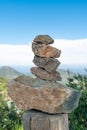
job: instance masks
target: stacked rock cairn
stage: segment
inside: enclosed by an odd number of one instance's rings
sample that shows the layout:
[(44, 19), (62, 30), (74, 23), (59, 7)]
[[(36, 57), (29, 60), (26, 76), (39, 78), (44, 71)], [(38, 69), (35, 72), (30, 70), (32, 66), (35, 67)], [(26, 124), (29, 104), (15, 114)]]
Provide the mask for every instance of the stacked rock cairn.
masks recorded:
[[(61, 79), (60, 75), (56, 70), (60, 63), (56, 58), (59, 58), (61, 53), (61, 51), (49, 45), (50, 43), (51, 45), (54, 41), (50, 36), (46, 35), (37, 35), (33, 41), (32, 46), (32, 52), (33, 50), (35, 56), (33, 61), (34, 63), (37, 67), (33, 67), (32, 66), (31, 71), (36, 77), (37, 78), (33, 78), (29, 76), (23, 75), (19, 76), (18, 78), (14, 79), (9, 83), (8, 92), (9, 95), (12, 99), (18, 108), (24, 110), (28, 110), (28, 112), (25, 112), (24, 117), (23, 115), (24, 125), (24, 130), (68, 130), (68, 114), (78, 107), (79, 100), (81, 96), (81, 93), (78, 91), (63, 84), (59, 82)], [(33, 108), (36, 111), (32, 111)]]
[(31, 72), (37, 77), (41, 79), (48, 80), (60, 81), (61, 79), (60, 74), (56, 71), (57, 67), (61, 64), (60, 63), (57, 59), (54, 58), (59, 58), (61, 53), (61, 51), (60, 50), (53, 47), (48, 44), (50, 44), (54, 43), (54, 40), (48, 35), (39, 35), (37, 36), (36, 36), (33, 42), (32, 46), (32, 50), (34, 53), (35, 54), (34, 59), (33, 61), (36, 66), (39, 66), (37, 67), (33, 67), (31, 68)]

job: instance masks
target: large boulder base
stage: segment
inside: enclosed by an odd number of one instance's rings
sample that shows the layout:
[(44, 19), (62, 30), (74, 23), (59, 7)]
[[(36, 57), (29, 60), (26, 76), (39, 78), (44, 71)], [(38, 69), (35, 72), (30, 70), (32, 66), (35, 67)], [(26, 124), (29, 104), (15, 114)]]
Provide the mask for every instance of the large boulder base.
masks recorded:
[(54, 114), (57, 113), (69, 113), (75, 109), (77, 108), (80, 96), (81, 96), (81, 94), (80, 92), (73, 89), (57, 82), (41, 80), (37, 78), (35, 79), (28, 76), (23, 75), (15, 79), (9, 84), (8, 93), (9, 95), (15, 103), (19, 109), (27, 110), (34, 109)]
[(32, 43), (32, 51), (33, 51), (35, 55), (42, 57), (51, 58), (56, 58), (60, 57), (61, 51), (60, 50), (48, 45), (42, 44)]
[(43, 68), (47, 71), (51, 73), (52, 72), (56, 71), (57, 67), (61, 64), (60, 63), (57, 59), (51, 58), (44, 58), (36, 56), (35, 55), (33, 61), (35, 65), (41, 68)]
[(39, 35), (35, 37), (33, 41), (39, 44), (44, 44), (49, 45), (47, 44), (51, 44), (55, 41), (48, 35)]

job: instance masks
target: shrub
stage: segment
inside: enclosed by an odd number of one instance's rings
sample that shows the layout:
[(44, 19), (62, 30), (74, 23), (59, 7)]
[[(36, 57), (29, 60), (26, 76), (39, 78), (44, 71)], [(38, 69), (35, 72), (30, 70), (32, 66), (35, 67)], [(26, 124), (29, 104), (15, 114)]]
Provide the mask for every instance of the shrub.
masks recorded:
[(87, 76), (83, 76), (78, 74), (77, 76), (74, 76), (74, 78), (69, 78), (68, 81), (67, 86), (74, 88), (81, 91), (82, 92), (82, 96), (81, 96), (78, 108), (71, 113), (69, 115), (69, 122), (70, 130), (87, 130)]
[(9, 108), (9, 105), (7, 105), (7, 102), (4, 98), (2, 94), (0, 94), (0, 130), (19, 130), (14, 128), (18, 126), (16, 125), (21, 126), (22, 122), (21, 117), (22, 117), (22, 113), (23, 112), (19, 111), (18, 110), (15, 106), (13, 102), (9, 102), (11, 103)]
[(8, 79), (1, 77), (0, 78), (0, 92), (4, 90), (5, 92), (7, 90), (7, 86), (9, 79)]

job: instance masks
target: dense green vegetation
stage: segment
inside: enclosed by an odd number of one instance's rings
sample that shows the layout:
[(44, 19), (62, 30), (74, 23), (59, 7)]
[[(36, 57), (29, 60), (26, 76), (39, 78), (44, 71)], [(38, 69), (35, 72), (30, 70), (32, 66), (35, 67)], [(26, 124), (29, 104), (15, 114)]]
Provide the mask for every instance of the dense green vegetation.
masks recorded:
[(10, 79), (7, 79), (0, 77), (0, 130), (23, 130), (22, 121), (22, 111), (20, 111), (16, 108), (14, 104), (8, 96), (7, 92), (7, 88), (9, 80)]
[[(18, 110), (15, 106), (13, 102), (10, 103), (10, 105), (8, 105), (8, 100), (11, 100), (8, 97), (7, 93), (7, 89), (8, 81), (10, 80), (0, 77), (0, 130), (23, 130), (22, 121), (22, 116), (23, 112)], [(71, 87), (76, 89), (82, 92), (82, 95), (80, 99), (79, 106), (76, 110), (69, 114), (69, 120), (70, 130), (87, 130), (87, 76), (78, 75), (76, 76), (72, 77), (74, 78), (69, 78), (67, 84), (68, 87)]]
[(82, 95), (80, 99), (79, 105), (77, 109), (71, 113), (70, 114), (69, 116), (70, 130), (87, 130), (87, 76), (77, 75), (78, 76), (74, 76), (73, 79), (69, 78), (68, 81), (67, 85), (70, 87), (74, 88), (82, 92)]
[[(9, 81), (10, 80), (2, 77), (0, 77), (0, 93), (1, 91), (5, 92), (6, 92), (7, 88), (7, 85)], [(3, 91), (3, 90), (4, 90), (5, 91)]]

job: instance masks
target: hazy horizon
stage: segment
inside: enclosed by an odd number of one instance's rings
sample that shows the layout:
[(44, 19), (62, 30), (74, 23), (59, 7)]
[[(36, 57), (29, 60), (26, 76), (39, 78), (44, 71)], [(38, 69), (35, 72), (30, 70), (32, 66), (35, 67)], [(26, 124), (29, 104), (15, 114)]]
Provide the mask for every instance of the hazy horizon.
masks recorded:
[[(69, 65), (65, 64), (66, 65), (62, 64), (57, 68), (57, 72), (59, 68), (60, 69), (68, 71), (68, 70), (74, 73), (85, 74), (87, 75), (87, 71), (85, 71), (85, 68), (87, 70), (87, 65), (80, 65), (82, 64), (78, 65), (80, 64), (76, 65), (71, 65), (73, 64)], [(19, 72), (23, 73), (24, 74), (30, 74), (31, 72), (30, 73), (30, 68), (35, 66), (36, 65), (31, 66), (33, 65), (24, 65), (26, 66), (22, 65), (21, 66), (19, 65), (10, 65), (7, 67), (10, 67), (18, 71)], [(3, 64), (1, 67), (0, 65), (0, 68), (5, 67)]]

